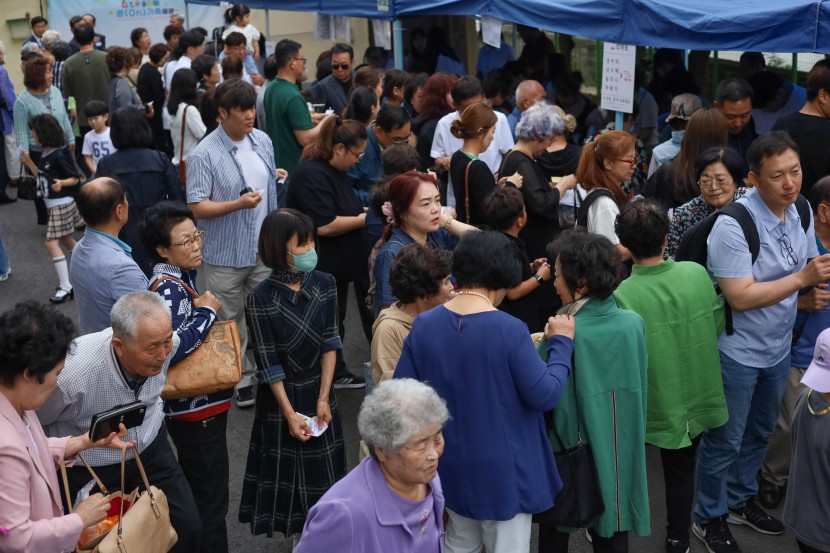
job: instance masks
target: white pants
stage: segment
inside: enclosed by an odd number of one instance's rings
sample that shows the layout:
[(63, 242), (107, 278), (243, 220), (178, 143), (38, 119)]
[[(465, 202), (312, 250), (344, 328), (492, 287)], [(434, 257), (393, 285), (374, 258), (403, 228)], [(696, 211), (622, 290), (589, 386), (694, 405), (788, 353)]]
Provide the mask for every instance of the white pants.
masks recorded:
[(482, 521), (466, 518), (448, 509), (449, 520), (447, 525), (445, 541), (445, 553), (480, 553), (483, 544), (486, 548), (487, 553), (522, 553), (529, 552), (530, 545), (532, 514), (518, 514), (513, 519), (505, 521)]
[(18, 154), (16, 141), (14, 133), (4, 134), (4, 139), (5, 157), (8, 174), (10, 179), (15, 179), (19, 177), (21, 168)]
[(241, 381), (235, 388), (239, 389), (254, 385), (254, 365), (247, 354), (248, 335), (245, 314), (245, 302), (248, 295), (258, 284), (270, 275), (271, 271), (258, 258), (256, 265), (252, 267), (241, 268), (225, 267), (203, 263), (201, 273), (204, 278), (205, 290), (211, 291), (222, 304), (221, 308), (218, 314), (219, 320), (236, 320), (238, 326), (242, 351), (243, 373)]

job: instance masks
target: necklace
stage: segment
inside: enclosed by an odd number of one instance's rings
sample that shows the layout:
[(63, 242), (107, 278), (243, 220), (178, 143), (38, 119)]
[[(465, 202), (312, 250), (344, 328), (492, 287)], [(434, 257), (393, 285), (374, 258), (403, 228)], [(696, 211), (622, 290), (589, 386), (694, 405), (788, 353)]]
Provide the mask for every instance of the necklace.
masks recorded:
[(812, 389), (808, 392), (807, 401), (807, 406), (810, 413), (816, 416), (821, 416), (830, 412), (830, 406), (818, 412), (814, 411), (810, 402), (810, 397), (813, 391)]
[(483, 294), (477, 292), (471, 291), (457, 291), (456, 294), (463, 295), (467, 295), (476, 296), (481, 298), (485, 300), (492, 307), (493, 307), (493, 303), (492, 302), (488, 297)]

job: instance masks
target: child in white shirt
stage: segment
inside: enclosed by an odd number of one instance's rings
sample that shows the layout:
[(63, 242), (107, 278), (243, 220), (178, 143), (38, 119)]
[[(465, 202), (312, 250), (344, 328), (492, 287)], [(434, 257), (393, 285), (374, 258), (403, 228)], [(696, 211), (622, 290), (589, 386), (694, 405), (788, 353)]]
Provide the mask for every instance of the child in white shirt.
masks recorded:
[(111, 141), (110, 134), (110, 129), (107, 125), (108, 119), (108, 107), (106, 103), (98, 100), (92, 100), (85, 105), (88, 124), (92, 129), (85, 136), (82, 151), (86, 164), (92, 174), (95, 174), (98, 163), (103, 158), (115, 152), (116, 150)]
[(252, 78), (256, 82), (259, 72), (256, 63), (260, 58), (259, 45), (260, 33), (254, 26), (250, 24), (250, 8), (243, 4), (233, 4), (226, 10), (224, 15), (227, 27), (222, 34), (222, 39), (225, 40), (230, 33), (235, 32), (242, 33), (247, 38), (246, 53), (244, 61), (245, 70)]

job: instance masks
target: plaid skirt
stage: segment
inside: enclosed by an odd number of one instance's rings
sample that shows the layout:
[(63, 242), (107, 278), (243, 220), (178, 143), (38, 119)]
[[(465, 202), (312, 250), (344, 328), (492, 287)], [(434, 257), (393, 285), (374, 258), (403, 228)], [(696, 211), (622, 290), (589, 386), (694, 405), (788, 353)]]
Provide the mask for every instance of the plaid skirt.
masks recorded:
[[(329, 428), (320, 436), (303, 443), (290, 435), (287, 423), (269, 386), (263, 384), (258, 390), (249, 451), (240, 502), (239, 521), (250, 524), (252, 534), (273, 537), (274, 533), (281, 533), (287, 537), (302, 531), (309, 510), (346, 472), (345, 452), (340, 414), (333, 391), (329, 402), (332, 418)], [(319, 375), (312, 380), (300, 383), (283, 382), (291, 406), (298, 413), (314, 417), (321, 380)]]
[(46, 234), (46, 240), (56, 240), (62, 237), (72, 235), (76, 228), (81, 227), (85, 224), (77, 208), (76, 204), (73, 199), (72, 202), (54, 207), (48, 209), (48, 220)]

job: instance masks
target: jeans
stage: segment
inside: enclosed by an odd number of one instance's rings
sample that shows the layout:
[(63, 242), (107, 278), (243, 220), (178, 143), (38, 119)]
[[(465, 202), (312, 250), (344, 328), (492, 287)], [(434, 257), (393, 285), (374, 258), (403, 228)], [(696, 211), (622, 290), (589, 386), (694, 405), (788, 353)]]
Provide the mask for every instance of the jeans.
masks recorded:
[[(156, 439), (139, 454), (151, 485), (161, 489), (167, 497), (171, 522), (178, 535), (178, 541), (170, 553), (188, 553), (199, 551), (199, 544), (202, 530), (201, 523), (193, 495), (170, 446), (166, 429), (162, 424)], [(120, 489), (121, 471), (120, 464), (92, 467), (103, 483), (112, 491)], [(67, 468), (70, 493), (73, 498), (81, 488), (90, 481), (91, 475), (82, 464)], [(131, 490), (137, 487), (144, 489), (143, 481), (133, 458), (126, 462), (125, 475), (125, 490)]]
[(229, 461), (226, 434), (228, 410), (212, 417), (199, 421), (184, 421), (168, 418), (165, 423), (176, 448), (179, 463), (190, 485), (202, 523), (203, 531), (199, 553), (228, 553), (228, 541), (226, 519), (229, 503)]
[(757, 475), (765, 455), (768, 442), (774, 430), (778, 416), (779, 406), (785, 387), (790, 368), (790, 354), (774, 366), (759, 368), (742, 365), (721, 352), (720, 357), (724, 391), (730, 419), (723, 426), (705, 431), (702, 436), (699, 449), (696, 476), (696, 502), (694, 513), (696, 520), (703, 524), (727, 514), (727, 509), (741, 509), (758, 491)]
[(684, 543), (689, 543), (689, 531), (691, 524), (691, 511), (694, 500), (694, 479), (696, 455), (701, 436), (697, 436), (692, 441), (691, 445), (676, 450), (659, 448), (663, 468), (665, 485), (665, 495), (667, 516), (666, 537)]
[(10, 263), (6, 249), (1, 234), (0, 236), (0, 275), (4, 275), (8, 273), (10, 269)]

